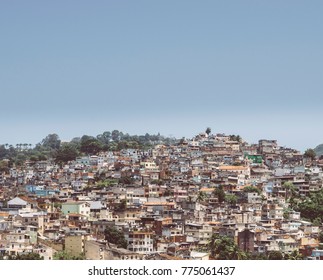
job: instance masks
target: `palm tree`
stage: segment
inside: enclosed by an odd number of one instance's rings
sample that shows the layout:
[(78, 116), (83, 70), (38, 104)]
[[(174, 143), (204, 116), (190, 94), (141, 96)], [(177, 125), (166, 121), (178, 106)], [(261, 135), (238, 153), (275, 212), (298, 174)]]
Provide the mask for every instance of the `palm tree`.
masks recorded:
[(310, 158), (308, 159), (314, 160), (316, 158), (316, 154), (315, 150), (311, 149), (307, 149), (304, 154), (305, 159), (306, 158)]
[(300, 251), (295, 250), (289, 254), (286, 254), (284, 257), (285, 259), (290, 260), (302, 260), (304, 259), (303, 255), (298, 252)]

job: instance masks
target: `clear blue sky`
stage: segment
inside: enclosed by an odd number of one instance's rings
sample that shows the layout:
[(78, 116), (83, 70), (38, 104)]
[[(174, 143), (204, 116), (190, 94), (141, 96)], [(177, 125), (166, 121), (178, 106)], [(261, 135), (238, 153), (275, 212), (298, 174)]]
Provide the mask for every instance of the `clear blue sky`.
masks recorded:
[(323, 84), (323, 1), (272, 1), (252, 0), (230, 1), (225, 0), (197, 1), (181, 0), (145, 1), (96, 1), (68, 0), (42, 1), (0, 1), (0, 98), (0, 143), (38, 143), (49, 133), (57, 133), (63, 141), (86, 134), (95, 136), (104, 131), (116, 129), (132, 134), (151, 133), (160, 133), (166, 136), (190, 137), (211, 126), (213, 132), (223, 132), (229, 134), (239, 134), (248, 141), (254, 143), (260, 138), (277, 139), (281, 145), (303, 150), (323, 142), (322, 118)]

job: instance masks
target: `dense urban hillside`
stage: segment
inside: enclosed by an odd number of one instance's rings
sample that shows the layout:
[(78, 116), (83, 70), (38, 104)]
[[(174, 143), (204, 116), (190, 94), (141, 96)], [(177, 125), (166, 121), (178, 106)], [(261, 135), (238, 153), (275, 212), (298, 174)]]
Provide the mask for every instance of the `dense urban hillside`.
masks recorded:
[(0, 251), (0, 259), (18, 260), (23, 259), (194, 259), (291, 259), (314, 259), (323, 258), (322, 244), (323, 240), (323, 161), (312, 148), (302, 152), (278, 144), (277, 140), (261, 139), (255, 144), (248, 144), (240, 135), (211, 134), (211, 128), (207, 129), (191, 138), (169, 138), (159, 135), (130, 135), (119, 131), (105, 132), (97, 136), (84, 135), (65, 142), (56, 134), (48, 134), (38, 145), (20, 144), (13, 146), (9, 144), (0, 145)]

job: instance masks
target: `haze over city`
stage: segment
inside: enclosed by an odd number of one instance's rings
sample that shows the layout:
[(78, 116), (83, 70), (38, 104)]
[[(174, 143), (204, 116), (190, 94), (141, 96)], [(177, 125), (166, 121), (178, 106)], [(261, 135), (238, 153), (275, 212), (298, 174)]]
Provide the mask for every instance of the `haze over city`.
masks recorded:
[(86, 134), (95, 136), (104, 131), (116, 129), (132, 134), (153, 133), (177, 137), (191, 137), (211, 126), (213, 133), (239, 134), (248, 142), (256, 142), (260, 139), (277, 139), (280, 145), (292, 147), (303, 151), (323, 142), (323, 131), (319, 129), (322, 118), (322, 83), (323, 66), (322, 11), (323, 5), (320, 1), (208, 1), (184, 1), (98, 1), (94, 3), (86, 1), (4, 1), (0, 2), (1, 62), (0, 66), (1, 118), (1, 130), (0, 143), (39, 143), (48, 133), (57, 133), (63, 141)]

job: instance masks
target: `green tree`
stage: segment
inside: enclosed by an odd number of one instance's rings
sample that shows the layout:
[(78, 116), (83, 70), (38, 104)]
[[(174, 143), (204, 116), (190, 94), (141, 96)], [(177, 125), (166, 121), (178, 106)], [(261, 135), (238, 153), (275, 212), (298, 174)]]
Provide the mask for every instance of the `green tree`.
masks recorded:
[(268, 260), (268, 256), (264, 253), (252, 253), (254, 254), (249, 254), (247, 257), (247, 259), (254, 260)]
[(316, 158), (316, 154), (314, 150), (315, 149), (307, 149), (304, 154), (304, 157), (309, 158), (312, 160), (314, 160)]
[(4, 160), (0, 161), (0, 173), (3, 172), (8, 173), (9, 171), (9, 164), (8, 160)]
[(289, 254), (285, 254), (284, 257), (285, 260), (303, 260), (304, 258), (302, 254), (300, 254), (298, 250), (295, 250)]
[(232, 205), (236, 205), (237, 204), (237, 200), (238, 200), (236, 195), (232, 194), (228, 194), (226, 195), (225, 196), (225, 201), (230, 204)]
[(112, 135), (111, 137), (111, 132), (107, 131), (106, 131), (101, 134), (97, 136), (97, 138), (102, 144), (107, 145), (110, 143), (111, 139)]
[(50, 134), (45, 137), (42, 141), (41, 144), (43, 147), (55, 150), (59, 149), (61, 142), (58, 135), (54, 133), (55, 134)]
[(6, 149), (5, 145), (0, 145), (0, 159), (4, 159), (8, 154), (8, 150)]
[(220, 187), (216, 187), (213, 192), (213, 195), (217, 198), (219, 203), (221, 203), (225, 201), (226, 195), (224, 191), (222, 186), (218, 186)]
[(117, 149), (120, 150), (130, 148), (129, 142), (127, 141), (122, 141), (124, 140), (120, 141), (119, 141), (117, 145)]
[(117, 245), (117, 247), (125, 248), (126, 249), (128, 244), (122, 231), (119, 231), (116, 227), (112, 226), (107, 226), (107, 227), (104, 233), (105, 233), (105, 240), (106, 240), (110, 243)]
[(323, 189), (319, 190), (321, 191), (309, 193), (309, 196), (304, 198), (300, 201), (299, 201), (295, 207), (295, 210), (300, 212), (302, 217), (306, 219), (313, 221), (317, 218), (319, 217), (319, 218), (323, 217)]
[(286, 201), (287, 199), (290, 195), (291, 193), (294, 194), (295, 194), (296, 190), (295, 186), (294, 185), (291, 181), (286, 181), (288, 182), (284, 182), (282, 187), (284, 188), (285, 192), (285, 197)]
[(208, 136), (211, 132), (211, 128), (209, 127), (208, 126), (205, 132)]
[(292, 195), (289, 200), (290, 207), (293, 209), (296, 208), (297, 204), (297, 200), (295, 199), (295, 195), (292, 194)]
[(30, 252), (32, 253), (21, 254), (15, 255), (11, 256), (13, 255), (8, 256), (8, 260), (43, 260), (43, 256), (42, 258), (38, 253)]
[(283, 218), (285, 219), (289, 219), (290, 208), (289, 210), (289, 208), (285, 208), (283, 212)]
[(111, 134), (111, 137), (113, 141), (118, 142), (120, 139), (120, 132), (117, 130), (113, 130)]
[(100, 151), (102, 150), (102, 145), (99, 140), (91, 136), (83, 135), (85, 136), (82, 136), (80, 144), (80, 148), (81, 152), (92, 155), (96, 154)]
[(215, 259), (222, 260), (242, 260), (247, 258), (247, 255), (235, 244), (233, 239), (227, 236), (220, 236), (216, 234), (213, 234), (210, 239), (208, 246), (210, 253), (211, 257)]
[(322, 230), (319, 234), (318, 239), (320, 243), (323, 243), (323, 234)]
[(322, 221), (321, 217), (315, 217), (317, 218), (313, 219), (313, 226), (321, 226), (322, 225)]
[(75, 160), (78, 155), (78, 151), (75, 145), (70, 143), (63, 143), (59, 149), (57, 151), (54, 156), (56, 162), (59, 163), (66, 163), (69, 161)]
[(282, 252), (278, 251), (270, 251), (268, 254), (268, 259), (271, 260), (283, 260), (284, 258)]
[(246, 186), (245, 188), (244, 186), (243, 192), (247, 193), (251, 193), (255, 192), (259, 194), (260, 194), (260, 190), (256, 187), (252, 186)]
[(75, 146), (80, 146), (81, 140), (81, 138), (79, 137), (75, 137), (69, 142), (72, 144), (77, 145)]
[(70, 253), (66, 251), (59, 251), (55, 253), (53, 257), (54, 260), (84, 260), (85, 258), (86, 257), (82, 254), (81, 254), (77, 256), (75, 256)]

